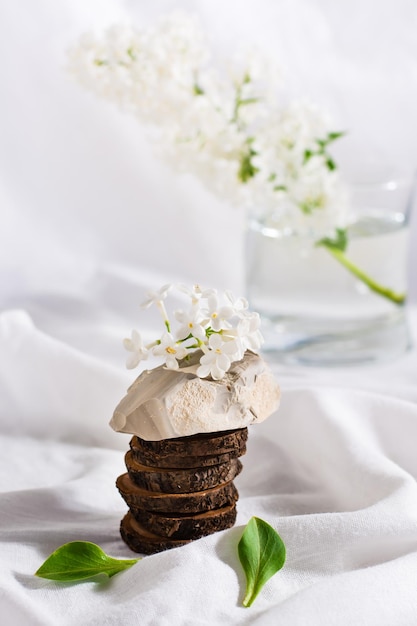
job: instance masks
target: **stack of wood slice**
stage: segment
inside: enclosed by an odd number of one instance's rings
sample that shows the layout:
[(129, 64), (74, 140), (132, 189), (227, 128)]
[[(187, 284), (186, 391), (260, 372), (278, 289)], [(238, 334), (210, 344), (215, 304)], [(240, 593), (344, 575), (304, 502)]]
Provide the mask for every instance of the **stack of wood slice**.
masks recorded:
[(246, 452), (247, 428), (157, 441), (147, 441), (135, 436), (131, 439), (130, 448), (125, 457), (127, 472), (117, 478), (116, 486), (130, 509), (122, 521), (120, 530), (123, 539), (134, 552), (150, 554), (186, 544), (193, 540), (230, 527), (235, 524), (238, 493), (233, 481), (243, 468), (239, 458)]

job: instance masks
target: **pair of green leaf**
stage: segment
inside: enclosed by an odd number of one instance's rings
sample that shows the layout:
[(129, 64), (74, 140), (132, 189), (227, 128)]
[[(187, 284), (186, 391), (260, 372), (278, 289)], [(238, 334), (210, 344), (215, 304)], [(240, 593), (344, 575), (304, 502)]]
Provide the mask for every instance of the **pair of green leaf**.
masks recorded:
[[(286, 553), (283, 541), (271, 526), (259, 518), (253, 516), (247, 525), (238, 545), (238, 555), (246, 576), (246, 591), (243, 603), (244, 607), (250, 607), (264, 585), (284, 565)], [(63, 545), (53, 552), (34, 575), (41, 577), (59, 581), (70, 582), (88, 579), (103, 573), (110, 577), (130, 567), (141, 559), (135, 559), (123, 560), (110, 557), (98, 546), (94, 543), (81, 541), (75, 541)]]

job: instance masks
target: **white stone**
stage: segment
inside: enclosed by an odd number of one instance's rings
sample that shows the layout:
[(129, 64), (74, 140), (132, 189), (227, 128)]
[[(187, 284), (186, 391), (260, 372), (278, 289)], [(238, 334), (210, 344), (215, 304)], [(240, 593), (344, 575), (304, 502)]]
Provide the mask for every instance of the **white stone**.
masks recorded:
[(280, 389), (268, 365), (255, 353), (248, 351), (241, 361), (235, 362), (222, 380), (200, 379), (195, 373), (201, 353), (196, 352), (187, 366), (178, 370), (170, 370), (163, 366), (144, 371), (129, 388), (127, 394), (115, 409), (110, 425), (115, 431), (133, 434), (147, 440), (158, 440), (233, 429), (242, 428), (254, 423), (261, 422), (278, 409), (280, 398)]

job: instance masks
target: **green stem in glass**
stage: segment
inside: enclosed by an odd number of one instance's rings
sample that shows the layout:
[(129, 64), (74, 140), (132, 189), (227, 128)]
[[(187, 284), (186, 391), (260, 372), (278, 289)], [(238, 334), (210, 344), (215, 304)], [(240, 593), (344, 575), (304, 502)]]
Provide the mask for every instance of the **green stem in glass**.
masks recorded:
[(396, 293), (391, 289), (383, 286), (378, 283), (369, 276), (348, 259), (342, 251), (336, 248), (324, 246), (330, 254), (350, 272), (361, 281), (371, 290), (374, 292), (398, 305), (404, 304), (406, 297), (406, 293)]

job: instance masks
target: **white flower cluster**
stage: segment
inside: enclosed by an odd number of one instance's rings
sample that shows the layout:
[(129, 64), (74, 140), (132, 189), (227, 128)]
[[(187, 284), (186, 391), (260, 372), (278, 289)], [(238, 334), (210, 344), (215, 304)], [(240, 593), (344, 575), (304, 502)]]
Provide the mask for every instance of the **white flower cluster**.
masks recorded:
[(258, 207), (285, 217), (289, 225), (299, 229), (301, 222), (318, 220), (318, 234), (343, 224), (345, 204), (338, 173), (327, 148), (341, 134), (330, 131), (328, 121), (313, 104), (297, 101), (289, 104), (276, 92), (280, 71), (254, 55), (234, 63), (222, 63), (219, 71), (209, 62), (210, 56), (198, 23), (192, 17), (181, 13), (166, 17), (153, 28), (138, 30), (128, 27), (113, 27), (100, 38), (86, 34), (70, 53), (70, 70), (79, 82), (100, 96), (115, 102), (124, 109), (135, 114), (141, 122), (156, 128), (158, 151), (176, 168), (196, 175), (210, 189), (231, 203), (247, 207)]
[(152, 305), (156, 305), (163, 319), (165, 330), (160, 338), (146, 345), (138, 331), (133, 330), (130, 338), (125, 338), (123, 343), (129, 354), (126, 364), (128, 369), (134, 368), (150, 354), (164, 359), (167, 369), (179, 369), (179, 361), (185, 360), (184, 366), (188, 366), (186, 357), (200, 349), (202, 353), (196, 373), (201, 379), (210, 376), (214, 380), (222, 379), (232, 363), (243, 358), (246, 350), (258, 351), (263, 341), (260, 331), (260, 319), (258, 314), (248, 310), (248, 304), (245, 298), (236, 298), (229, 292), (220, 295), (215, 289), (202, 290), (199, 285), (195, 285), (190, 289), (183, 285), (178, 285), (178, 289), (188, 295), (191, 300), (189, 310), (175, 310), (174, 316), (179, 326), (174, 334), (164, 302), (172, 285), (166, 285), (155, 292), (150, 292), (141, 308), (147, 308)]

